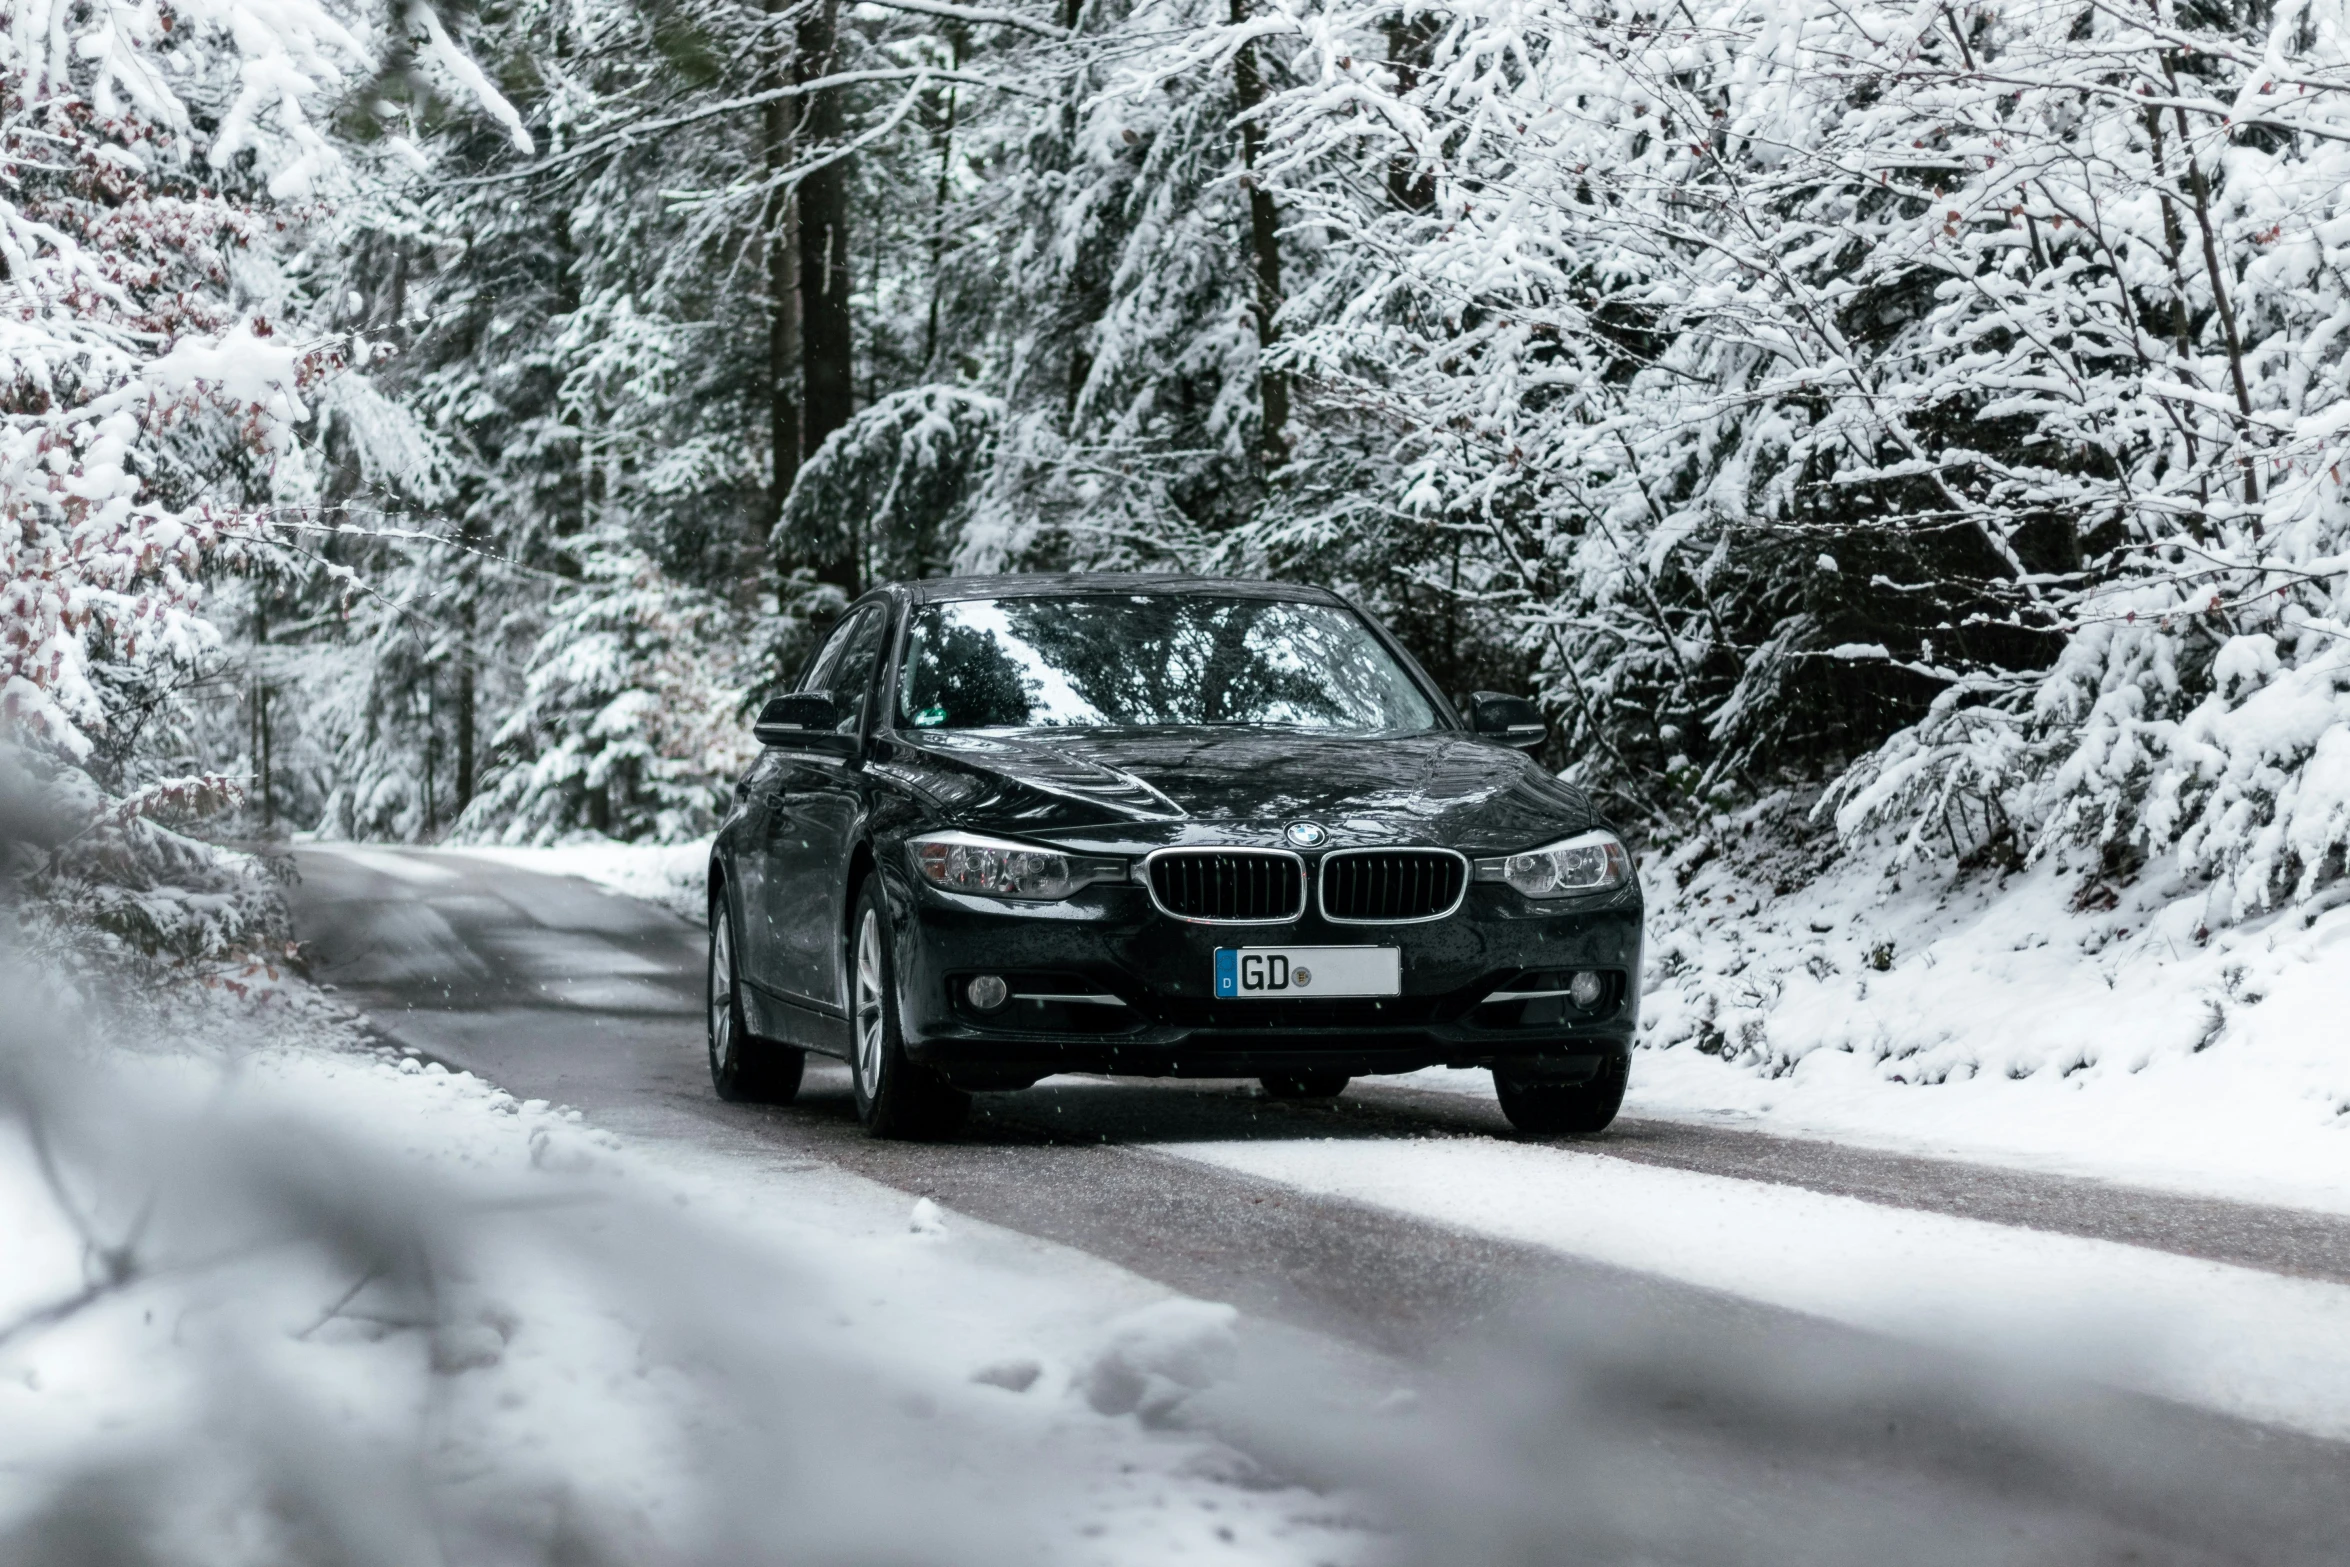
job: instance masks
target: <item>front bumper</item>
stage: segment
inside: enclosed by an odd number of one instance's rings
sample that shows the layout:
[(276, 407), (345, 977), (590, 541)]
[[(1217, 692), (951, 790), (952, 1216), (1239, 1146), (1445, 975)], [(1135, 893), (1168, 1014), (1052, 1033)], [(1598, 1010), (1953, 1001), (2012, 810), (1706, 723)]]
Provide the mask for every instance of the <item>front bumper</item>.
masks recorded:
[[(1505, 1062), (1574, 1080), (1629, 1056), (1637, 1015), (1643, 913), (1636, 887), (1553, 904), (1529, 900), (1504, 885), (1474, 882), (1460, 908), (1442, 920), (1384, 925), (1328, 923), (1314, 911), (1279, 926), (1194, 923), (1166, 916), (1133, 884), (1097, 885), (1060, 904), (1018, 906), (946, 893), (903, 875), (891, 881), (901, 1022), (908, 1055), (968, 1087), (1016, 1086), (1059, 1071), (1191, 1077), (1245, 1077), (1311, 1069), (1357, 1076)], [(1212, 996), (1213, 954), (1218, 947), (1388, 945), (1400, 950), (1401, 995), (1377, 999), (1217, 1001)], [(1597, 1005), (1488, 998), (1552, 986), (1555, 976), (1585, 969), (1603, 974), (1606, 990)], [(969, 977), (1005, 975), (1018, 998), (992, 1015), (980, 1013), (961, 994)]]

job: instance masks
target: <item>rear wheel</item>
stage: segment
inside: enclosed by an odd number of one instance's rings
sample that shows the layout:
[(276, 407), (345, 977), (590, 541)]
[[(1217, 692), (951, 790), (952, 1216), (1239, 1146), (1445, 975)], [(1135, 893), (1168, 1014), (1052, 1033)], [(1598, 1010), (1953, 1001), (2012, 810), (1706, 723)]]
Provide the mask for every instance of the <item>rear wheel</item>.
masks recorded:
[(1498, 1064), (1493, 1071), (1496, 1093), (1503, 1113), (1518, 1131), (1532, 1135), (1591, 1134), (1604, 1130), (1618, 1114), (1627, 1086), (1629, 1060), (1610, 1056), (1603, 1061), (1598, 1075), (1583, 1083), (1548, 1082), (1525, 1068)]
[(869, 877), (858, 899), (851, 924), (850, 949), (854, 1010), (853, 1091), (859, 1118), (871, 1135), (884, 1138), (933, 1139), (948, 1135), (961, 1125), (969, 1110), (971, 1098), (905, 1054), (897, 1005), (895, 975), (877, 877)]
[(1284, 1100), (1322, 1100), (1336, 1097), (1343, 1092), (1351, 1080), (1349, 1076), (1335, 1071), (1309, 1070), (1296, 1072), (1266, 1075), (1260, 1078), (1261, 1087), (1269, 1097)]
[(713, 907), (706, 984), (709, 1059), (714, 1089), (720, 1098), (732, 1102), (786, 1103), (795, 1097), (803, 1078), (805, 1059), (802, 1051), (756, 1038), (748, 1031), (740, 1001), (737, 952), (730, 909), (723, 897)]

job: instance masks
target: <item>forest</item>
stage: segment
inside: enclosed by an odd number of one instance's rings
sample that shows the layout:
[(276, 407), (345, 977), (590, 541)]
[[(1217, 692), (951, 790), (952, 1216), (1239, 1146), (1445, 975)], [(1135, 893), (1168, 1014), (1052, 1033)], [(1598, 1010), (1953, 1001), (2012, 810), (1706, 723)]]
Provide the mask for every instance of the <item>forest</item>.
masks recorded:
[(0, 213), (10, 389), (0, 444), (0, 618), (13, 832), (64, 924), (183, 953), (265, 939), (272, 916), (205, 843), (300, 833), (389, 841), (686, 840), (710, 830), (750, 749), (747, 717), (851, 596), (890, 577), (1071, 567), (1222, 572), (1330, 584), (1388, 620), (1446, 689), (1535, 693), (1554, 724), (1547, 759), (1644, 841), (1783, 793), (1833, 838), (1991, 868), (2076, 845), (2110, 873), (2168, 854), (2237, 917), (2318, 896), (2350, 843), (2350, 523), (2340, 463), (2350, 414), (2350, 10), (2339, 0), (1468, 0), (1439, 6), (1356, 0), (503, 0), (467, 12), (418, 0), (22, 0), (5, 24)]

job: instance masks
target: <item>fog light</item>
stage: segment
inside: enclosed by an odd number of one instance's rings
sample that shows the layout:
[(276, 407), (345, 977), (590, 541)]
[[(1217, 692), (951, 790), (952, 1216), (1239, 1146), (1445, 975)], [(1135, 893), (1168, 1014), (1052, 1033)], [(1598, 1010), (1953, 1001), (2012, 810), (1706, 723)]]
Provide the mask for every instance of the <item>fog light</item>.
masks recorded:
[(1008, 984), (1002, 977), (993, 975), (981, 975), (967, 982), (966, 994), (970, 1004), (979, 1011), (992, 1012), (1004, 1006), (1009, 998)]
[(1579, 971), (1573, 975), (1569, 987), (1570, 998), (1578, 1007), (1590, 1008), (1599, 1003), (1605, 988), (1603, 975), (1595, 971)]

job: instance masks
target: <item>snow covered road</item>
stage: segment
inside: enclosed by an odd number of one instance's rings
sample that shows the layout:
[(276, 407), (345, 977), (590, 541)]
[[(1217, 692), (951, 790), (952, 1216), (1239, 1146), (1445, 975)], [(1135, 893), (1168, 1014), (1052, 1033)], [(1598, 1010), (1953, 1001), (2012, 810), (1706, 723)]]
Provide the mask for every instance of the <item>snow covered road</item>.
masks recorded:
[[(520, 1094), (580, 1107), (596, 1125), (704, 1160), (812, 1159), (1203, 1299), (1229, 1302), (1297, 1359), (1379, 1398), (1399, 1356), (1434, 1389), (1425, 1437), (1455, 1451), (1490, 1436), (1493, 1399), (1453, 1399), (1490, 1365), (1608, 1324), (1603, 1358), (1633, 1379), (1619, 1434), (1655, 1455), (1654, 1484), (1742, 1498), (1742, 1529), (1778, 1544), (1749, 1558), (1828, 1559), (1813, 1531), (1837, 1517), (1855, 1542), (1924, 1504), (1941, 1520), (1952, 1561), (2085, 1559), (2051, 1541), (2159, 1561), (2333, 1561), (2350, 1496), (2350, 1410), (2350, 1219), (1649, 1120), (1572, 1148), (1503, 1141), (1499, 1114), (1477, 1096), (1362, 1084), (1333, 1108), (1281, 1105), (1231, 1085), (1054, 1081), (1022, 1095), (984, 1096), (970, 1132), (946, 1147), (871, 1143), (856, 1130), (842, 1074), (818, 1068), (794, 1107), (747, 1110), (710, 1097), (699, 1042), (700, 933), (668, 913), (573, 881), (454, 853), (304, 850), (296, 907), (317, 968), (404, 1045)], [(2087, 1469), (1986, 1464), (1984, 1421), (2020, 1421), (2013, 1399), (2054, 1388), (2105, 1458)], [(1877, 1390), (1820, 1417), (1821, 1366), (1881, 1371)], [(1328, 1436), (1290, 1428), (1261, 1444), (1277, 1461), (1310, 1468)], [(1774, 1383), (1724, 1358), (1727, 1345), (1756, 1345), (1805, 1376)], [(1240, 1396), (1202, 1409), (1238, 1432), (1283, 1425)], [(1734, 1388), (1757, 1427), (1730, 1432), (1704, 1387)], [(1856, 1439), (1889, 1399), (1901, 1439)], [(2097, 1373), (2097, 1383), (2050, 1378), (2051, 1365)], [(1992, 1387), (1992, 1415), (1966, 1403)]]

